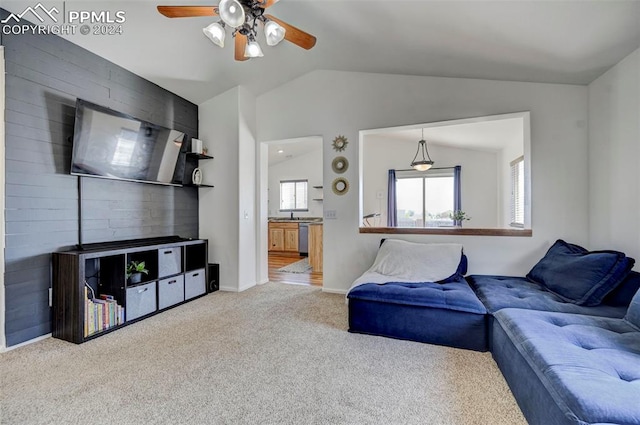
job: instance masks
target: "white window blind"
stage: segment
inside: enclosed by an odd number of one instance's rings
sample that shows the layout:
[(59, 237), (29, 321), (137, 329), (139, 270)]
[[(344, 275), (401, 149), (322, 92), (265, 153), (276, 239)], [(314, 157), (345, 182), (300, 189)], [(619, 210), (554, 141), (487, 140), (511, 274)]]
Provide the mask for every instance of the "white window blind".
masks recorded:
[(511, 209), (510, 216), (511, 226), (516, 227), (524, 227), (524, 158), (523, 156), (516, 159), (510, 163), (511, 175), (511, 203), (510, 201)]
[(307, 211), (308, 209), (307, 185), (308, 186), (307, 180), (293, 180), (289, 181), (280, 181), (280, 211)]

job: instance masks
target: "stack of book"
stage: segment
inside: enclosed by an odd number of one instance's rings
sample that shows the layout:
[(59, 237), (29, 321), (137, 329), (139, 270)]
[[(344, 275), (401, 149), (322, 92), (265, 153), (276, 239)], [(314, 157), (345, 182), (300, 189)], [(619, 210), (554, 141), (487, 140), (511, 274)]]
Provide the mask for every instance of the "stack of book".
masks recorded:
[(101, 332), (115, 326), (123, 324), (125, 320), (125, 308), (118, 304), (116, 299), (111, 295), (102, 294), (97, 298), (90, 298), (87, 287), (85, 285), (85, 309), (84, 332), (85, 337), (97, 332)]

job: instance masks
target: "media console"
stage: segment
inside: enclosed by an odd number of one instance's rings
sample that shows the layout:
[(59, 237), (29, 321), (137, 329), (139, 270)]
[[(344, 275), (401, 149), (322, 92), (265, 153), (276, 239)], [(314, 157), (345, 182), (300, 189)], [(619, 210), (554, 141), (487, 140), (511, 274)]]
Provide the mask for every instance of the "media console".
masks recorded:
[[(53, 253), (53, 337), (79, 344), (162, 311), (206, 294), (208, 247), (207, 240), (168, 237), (135, 240), (86, 245), (78, 249)], [(134, 261), (138, 263), (143, 262), (147, 272), (137, 284), (127, 277), (127, 265)]]

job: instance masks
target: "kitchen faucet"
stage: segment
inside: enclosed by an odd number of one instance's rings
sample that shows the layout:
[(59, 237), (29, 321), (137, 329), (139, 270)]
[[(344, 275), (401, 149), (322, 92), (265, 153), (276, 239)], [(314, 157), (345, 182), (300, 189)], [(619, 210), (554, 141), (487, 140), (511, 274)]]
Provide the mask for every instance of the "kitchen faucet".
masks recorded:
[(293, 220), (294, 219), (293, 212), (292, 210), (290, 213), (290, 219)]

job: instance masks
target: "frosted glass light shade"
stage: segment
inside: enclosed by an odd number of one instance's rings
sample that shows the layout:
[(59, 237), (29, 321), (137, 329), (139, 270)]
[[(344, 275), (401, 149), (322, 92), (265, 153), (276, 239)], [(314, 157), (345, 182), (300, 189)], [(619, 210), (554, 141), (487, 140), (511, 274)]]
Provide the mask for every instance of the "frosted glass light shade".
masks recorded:
[(216, 22), (211, 24), (205, 28), (203, 28), (203, 32), (206, 37), (215, 44), (222, 48), (224, 47), (224, 43), (226, 34), (224, 28), (220, 23)]
[(221, 0), (218, 7), (220, 17), (226, 24), (234, 28), (242, 26), (245, 22), (245, 12), (243, 7), (238, 0)]
[(264, 26), (264, 31), (267, 43), (270, 46), (274, 46), (281, 42), (284, 39), (286, 31), (282, 26), (277, 23), (273, 21), (268, 21)]
[(246, 45), (244, 56), (249, 58), (262, 57), (264, 56), (261, 48), (259, 44), (255, 41), (251, 41)]
[(426, 171), (430, 169), (433, 165), (433, 162), (427, 161), (420, 161), (412, 163), (412, 167), (418, 171)]

